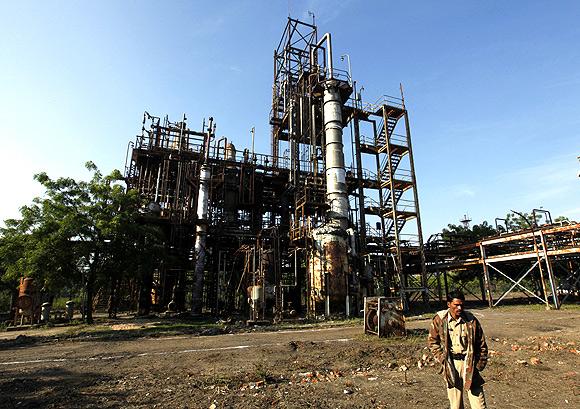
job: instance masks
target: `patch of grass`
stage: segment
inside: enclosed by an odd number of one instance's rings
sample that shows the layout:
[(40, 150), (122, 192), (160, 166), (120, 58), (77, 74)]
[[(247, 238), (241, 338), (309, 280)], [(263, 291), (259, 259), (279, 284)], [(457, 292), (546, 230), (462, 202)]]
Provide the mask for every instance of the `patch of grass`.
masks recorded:
[[(52, 304), (52, 308), (55, 310), (65, 310), (66, 308), (66, 304), (69, 300), (69, 298), (67, 297), (55, 297)], [(71, 300), (75, 302), (75, 309), (79, 309), (78, 308), (81, 304), (81, 299), (80, 297), (76, 297)]]
[[(206, 321), (194, 322), (155, 322), (151, 323), (139, 321), (127, 321), (125, 322), (117, 321), (114, 323), (102, 323), (94, 325), (80, 324), (69, 329), (64, 333), (65, 337), (74, 338), (90, 338), (91, 340), (128, 339), (143, 337), (153, 337), (168, 336), (186, 334), (213, 335), (220, 334), (223, 330), (223, 325), (213, 322)], [(115, 328), (115, 325), (125, 326), (127, 327)]]
[(185, 329), (197, 329), (201, 328), (205, 329), (212, 328), (223, 328), (223, 325), (218, 323), (207, 321), (200, 321), (202, 322), (188, 323), (167, 323), (157, 322), (153, 324), (150, 328), (158, 331), (177, 331)]
[(71, 327), (65, 331), (64, 335), (67, 337), (77, 337), (83, 335), (88, 335), (92, 333), (98, 333), (104, 331), (110, 330), (110, 326), (102, 325), (89, 325), (82, 323), (81, 324)]
[(254, 376), (255, 376), (257, 380), (266, 380), (272, 377), (268, 369), (264, 364), (260, 363), (254, 363)]
[(279, 324), (263, 328), (269, 328), (275, 330), (284, 330), (301, 329), (323, 327), (332, 327), (353, 326), (362, 325), (364, 321), (362, 317), (351, 317), (342, 319), (318, 320), (306, 320), (298, 322), (291, 322), (287, 321)]
[[(516, 310), (533, 311), (546, 311), (546, 305), (538, 303), (531, 304), (524, 304), (500, 305), (493, 308), (500, 311), (512, 311)], [(576, 311), (580, 310), (580, 303), (576, 303), (574, 304), (563, 304), (560, 309), (566, 311)], [(554, 308), (551, 304), (551, 308), (554, 309)]]
[(207, 377), (201, 380), (201, 385), (206, 386), (233, 386), (238, 384), (239, 382), (238, 380), (232, 377), (228, 376), (224, 374), (215, 374)]
[(576, 311), (580, 310), (580, 302), (577, 302), (573, 304), (564, 304), (561, 306), (561, 310), (565, 310)]

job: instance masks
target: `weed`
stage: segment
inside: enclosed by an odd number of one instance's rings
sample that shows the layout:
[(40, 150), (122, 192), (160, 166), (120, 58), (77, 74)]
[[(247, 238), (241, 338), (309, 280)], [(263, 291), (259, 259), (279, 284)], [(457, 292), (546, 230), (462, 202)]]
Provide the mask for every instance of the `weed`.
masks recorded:
[(255, 363), (254, 366), (254, 374), (257, 380), (264, 380), (268, 379), (272, 377), (271, 374), (268, 369), (264, 364), (260, 363)]

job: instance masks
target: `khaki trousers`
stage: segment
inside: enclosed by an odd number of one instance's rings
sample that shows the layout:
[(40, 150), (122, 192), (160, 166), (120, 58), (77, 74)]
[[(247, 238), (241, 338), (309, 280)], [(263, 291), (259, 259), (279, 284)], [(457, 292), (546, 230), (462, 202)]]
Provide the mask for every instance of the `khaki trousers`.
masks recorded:
[[(461, 377), (463, 369), (464, 360), (454, 360), (454, 366), (461, 380), (459, 388), (448, 388), (447, 391), (451, 409), (464, 409), (463, 396), (463, 383), (464, 379)], [(486, 409), (486, 404), (482, 385), (477, 387), (472, 386), (471, 390), (467, 392), (471, 409)]]

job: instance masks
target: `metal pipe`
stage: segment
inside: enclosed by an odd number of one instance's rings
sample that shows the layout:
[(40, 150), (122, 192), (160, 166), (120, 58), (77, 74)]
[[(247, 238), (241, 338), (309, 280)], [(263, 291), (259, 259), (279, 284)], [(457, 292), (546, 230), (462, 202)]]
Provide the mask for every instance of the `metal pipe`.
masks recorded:
[[(256, 246), (255, 244), (252, 248), (252, 277), (253, 275), (252, 283), (253, 281), (252, 292), (256, 286)], [(252, 297), (253, 300), (252, 305), (252, 318), (255, 322), (258, 318), (257, 308), (256, 304), (258, 300), (256, 298), (258, 297)], [(262, 282), (261, 284), (263, 289), (264, 287), (264, 283)], [(262, 263), (262, 259), (260, 256), (260, 264)], [(262, 266), (260, 266), (260, 270), (262, 270)]]
[(192, 314), (202, 314), (203, 300), (203, 283), (206, 255), (206, 245), (208, 225), (209, 191), (209, 187), (211, 176), (211, 170), (208, 164), (209, 152), (209, 140), (214, 136), (215, 127), (212, 128), (213, 118), (210, 117), (208, 129), (205, 143), (204, 162), (201, 167), (200, 172), (200, 182), (198, 195), (196, 236), (195, 249), (196, 259), (194, 285), (192, 295)]
[(560, 310), (560, 304), (557, 293), (557, 287), (553, 271), (551, 262), (549, 258), (545, 237), (541, 229), (540, 231), (540, 235), (544, 256), (544, 261), (545, 261), (549, 279), (555, 308)]
[[(344, 61), (345, 56), (347, 59), (348, 70), (349, 78), (349, 85), (352, 86), (353, 86), (352, 75), (351, 66), (350, 55), (348, 54), (345, 54), (341, 55), (341, 61)], [(355, 93), (355, 98), (356, 96), (356, 91)]]
[(290, 100), (289, 108), (288, 129), (290, 166), (289, 181), (291, 184), (295, 184), (296, 167), (295, 146), (296, 143), (294, 126), (295, 124), (294, 117), (295, 113), (294, 100)]
[(480, 243), (479, 245), (481, 256), (484, 276), (484, 280), (487, 294), (488, 302), (489, 307), (492, 308), (493, 306), (493, 299), (491, 285), (489, 272), (486, 259), (486, 254), (484, 246)]
[(251, 160), (254, 161), (255, 157), (255, 144), (254, 146), (255, 138), (255, 127), (252, 127), (251, 130), (252, 140), (251, 138), (252, 146)]
[(333, 77), (332, 49), (331, 40), (331, 34), (326, 32), (323, 36), (314, 47), (311, 48), (310, 53), (310, 62), (312, 68), (314, 61), (314, 51), (321, 47), (321, 45), (326, 41), (327, 45), (326, 50), (327, 55), (327, 59), (326, 63), (328, 72), (328, 79), (332, 79)]
[(227, 137), (222, 137), (218, 139), (214, 146), (215, 146), (215, 155), (216, 159), (219, 159), (219, 150), (221, 142), (224, 141), (224, 158), (225, 156), (225, 149), (227, 145)]
[(186, 119), (187, 119), (185, 114), (184, 112), (182, 121), (180, 125), (179, 134), (178, 150), (181, 151), (183, 147), (182, 146), (183, 140), (183, 136), (185, 131), (186, 125)]
[(349, 273), (348, 271), (345, 275), (346, 294), (345, 299), (345, 315), (346, 317), (350, 317), (350, 292)]
[(498, 221), (504, 221), (505, 229), (506, 233), (508, 232), (507, 221), (506, 219), (502, 218), (495, 218), (495, 222), (496, 230), (499, 234), (499, 228)]
[(298, 249), (295, 249), (294, 252), (294, 280), (293, 285), (295, 288), (298, 284), (298, 260), (297, 255)]
[(328, 317), (330, 316), (330, 300), (329, 288), (328, 280), (329, 282), (328, 273), (324, 273), (325, 281), (325, 316)]
[[(358, 98), (356, 98), (356, 82), (353, 83), (355, 98), (355, 107), (352, 120), (354, 133), (355, 155), (352, 157), (356, 159), (356, 170), (359, 181), (363, 181), (363, 175), (360, 130), (358, 113), (360, 108)], [(359, 229), (360, 235), (361, 248), (365, 248), (366, 244), (366, 219), (364, 201), (364, 188), (363, 183), (359, 183), (358, 188), (358, 196), (359, 218), (361, 228)]]
[(178, 203), (179, 204), (181, 186), (182, 172), (182, 166), (183, 162), (179, 160), (178, 165), (178, 170), (176, 180), (176, 184), (174, 196), (174, 205), (176, 210), (179, 209)]
[(125, 176), (129, 176), (128, 168), (127, 164), (129, 161), (129, 150), (131, 149), (132, 152), (134, 145), (135, 144), (131, 141), (130, 140), (127, 146), (126, 155), (125, 165), (124, 168), (125, 172)]
[(546, 222), (549, 224), (553, 224), (550, 212), (548, 210), (540, 209), (533, 209), (532, 212), (533, 222), (535, 226), (536, 224), (536, 213), (543, 213), (545, 214)]
[(158, 203), (159, 196), (159, 192), (161, 175), (162, 166), (162, 162), (160, 162), (159, 165), (157, 178), (155, 191), (154, 202), (157, 203)]
[(215, 134), (216, 125), (213, 122), (213, 117), (210, 117), (209, 119), (207, 135), (206, 134), (206, 139), (204, 144), (205, 148), (204, 157), (206, 164), (209, 158), (209, 149), (210, 141), (213, 137)]
[(329, 214), (330, 218), (339, 220), (342, 228), (346, 228), (347, 224), (349, 207), (346, 184), (346, 175), (344, 159), (342, 136), (342, 113), (341, 102), (337, 86), (337, 82), (333, 80), (327, 80), (325, 83), (324, 96), (324, 118), (325, 140), (327, 200), (330, 207)]

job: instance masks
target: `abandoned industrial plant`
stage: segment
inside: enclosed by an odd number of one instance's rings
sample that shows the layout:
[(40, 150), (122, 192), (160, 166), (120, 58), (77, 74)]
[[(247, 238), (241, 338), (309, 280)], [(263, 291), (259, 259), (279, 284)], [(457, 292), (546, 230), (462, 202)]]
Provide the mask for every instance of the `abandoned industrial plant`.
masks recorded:
[[(407, 311), (443, 299), (450, 286), (446, 271), (478, 269), (482, 289), (475, 296), (495, 306), (514, 288), (544, 304), (559, 308), (561, 301), (556, 282), (564, 280), (577, 289), (580, 263), (580, 223), (553, 224), (548, 211), (540, 210), (544, 223), (475, 242), (453, 242), (437, 235), (423, 240), (419, 196), (412, 149), (412, 117), (406, 108), (403, 87), (393, 84), (397, 91), (376, 101), (364, 101), (349, 71), (337, 69), (331, 33), (320, 34), (316, 25), (289, 18), (274, 54), (271, 113), (271, 152), (257, 152), (252, 139), (248, 146), (236, 146), (219, 133), (219, 124), (229, 118), (206, 118), (201, 129), (190, 129), (186, 117), (173, 119), (145, 111), (142, 132), (129, 146), (125, 172), (128, 189), (136, 189), (147, 202), (147, 220), (164, 228), (173, 257), (162, 262), (149, 279), (153, 310), (168, 310), (225, 316), (237, 313), (251, 322), (279, 320), (297, 316), (352, 316), (365, 310), (365, 297), (386, 297)], [(494, 300), (494, 279), (507, 279), (513, 286)], [(527, 275), (539, 288), (524, 288), (520, 282)], [(345, 166), (345, 155), (353, 165)]]
[(194, 408), (367, 409), (520, 408), (580, 408), (580, 129), (579, 25), (580, 3), (564, 2), (553, 8), (534, 0), (516, 2), (254, 1), (244, 2), (136, 1), (62, 2), (7, 2), (3, 8), (0, 83), (3, 147), (0, 219), (0, 408)]

